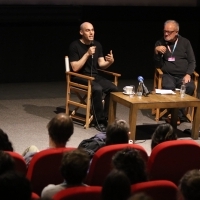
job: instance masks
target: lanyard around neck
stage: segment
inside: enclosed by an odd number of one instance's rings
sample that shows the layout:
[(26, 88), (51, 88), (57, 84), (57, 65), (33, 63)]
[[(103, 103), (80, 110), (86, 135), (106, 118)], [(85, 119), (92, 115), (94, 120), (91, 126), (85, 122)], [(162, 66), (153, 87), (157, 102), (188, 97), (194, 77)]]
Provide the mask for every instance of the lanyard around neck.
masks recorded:
[(173, 54), (176, 47), (177, 46), (178, 38), (177, 39), (175, 42), (174, 47), (173, 45), (173, 49), (172, 52), (170, 48), (168, 44), (167, 46), (170, 53), (171, 51), (171, 54)]

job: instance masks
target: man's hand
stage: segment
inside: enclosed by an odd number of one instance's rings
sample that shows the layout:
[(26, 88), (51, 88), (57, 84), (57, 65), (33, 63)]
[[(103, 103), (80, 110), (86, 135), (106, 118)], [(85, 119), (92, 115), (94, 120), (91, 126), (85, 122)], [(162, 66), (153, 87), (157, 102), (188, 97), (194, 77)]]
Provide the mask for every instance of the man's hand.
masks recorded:
[(90, 49), (89, 47), (87, 52), (89, 56), (93, 55), (95, 52), (96, 46), (91, 46)]
[(165, 54), (167, 49), (165, 46), (159, 46), (155, 47), (155, 53), (158, 54), (158, 53)]
[(185, 84), (186, 83), (187, 83), (191, 81), (191, 76), (188, 74), (186, 74), (183, 79)]
[(105, 60), (111, 64), (114, 62), (114, 58), (112, 52), (112, 50), (110, 50), (110, 54), (107, 54), (107, 56), (105, 56)]

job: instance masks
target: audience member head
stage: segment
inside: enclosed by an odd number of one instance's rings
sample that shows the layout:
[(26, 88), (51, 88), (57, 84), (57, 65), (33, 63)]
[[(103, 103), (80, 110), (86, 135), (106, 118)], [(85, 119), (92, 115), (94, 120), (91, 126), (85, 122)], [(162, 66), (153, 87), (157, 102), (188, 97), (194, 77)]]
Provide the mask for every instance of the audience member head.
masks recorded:
[(130, 181), (124, 172), (119, 170), (114, 169), (114, 170), (111, 171), (106, 178), (102, 188), (102, 192), (101, 194), (102, 200), (127, 200), (127, 198), (129, 198), (131, 194), (131, 185)]
[(61, 173), (68, 185), (80, 185), (82, 184), (85, 177), (86, 177), (87, 173), (89, 167), (90, 159), (88, 155), (84, 150), (80, 149), (78, 149), (64, 153), (61, 164)]
[(146, 167), (144, 160), (140, 155), (138, 151), (132, 148), (126, 148), (120, 151), (119, 151), (113, 156), (112, 161), (114, 168), (124, 171), (124, 172), (130, 180), (131, 184), (142, 182), (147, 180), (146, 169), (145, 171)]
[(161, 124), (157, 127), (152, 136), (151, 147), (152, 150), (154, 147), (160, 143), (161, 143), (165, 141), (176, 140), (178, 138), (176, 133), (175, 132), (173, 128), (170, 124), (167, 123)]
[(0, 175), (8, 171), (16, 169), (15, 168), (15, 162), (12, 156), (9, 156), (11, 155), (3, 151), (0, 151)]
[(200, 198), (200, 171), (196, 169), (192, 170), (191, 170), (185, 173), (181, 179), (179, 185), (180, 192), (182, 196), (182, 198), (180, 199), (187, 200), (199, 200)]
[(3, 200), (15, 200), (13, 199), (20, 200), (30, 200), (31, 198), (31, 186), (29, 180), (24, 176), (14, 171), (8, 171), (0, 176), (0, 199)]
[(141, 193), (137, 193), (130, 197), (128, 200), (153, 200), (151, 197), (146, 194), (142, 192)]
[(10, 142), (7, 134), (1, 129), (0, 130), (0, 150), (7, 151), (13, 151), (12, 143)]
[(115, 122), (110, 125), (108, 125), (106, 132), (106, 145), (119, 144), (128, 143), (129, 139), (129, 126), (126, 121), (122, 120), (116, 120)]
[(72, 120), (69, 116), (64, 113), (59, 113), (61, 114), (57, 114), (54, 118), (53, 117), (50, 121), (47, 126), (50, 139), (50, 146), (53, 147), (65, 147), (66, 144), (69, 139), (73, 133), (74, 129), (73, 121)]

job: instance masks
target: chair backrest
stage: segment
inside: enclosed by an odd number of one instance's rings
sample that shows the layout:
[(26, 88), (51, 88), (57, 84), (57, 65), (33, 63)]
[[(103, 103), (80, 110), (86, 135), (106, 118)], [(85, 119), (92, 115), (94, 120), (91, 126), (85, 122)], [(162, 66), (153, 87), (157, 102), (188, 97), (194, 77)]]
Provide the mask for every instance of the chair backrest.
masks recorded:
[(90, 186), (88, 187), (80, 186), (78, 187), (74, 187), (68, 188), (59, 192), (58, 193), (54, 195), (53, 200), (79, 200), (77, 199), (86, 200), (101, 200), (101, 193), (102, 187), (96, 186)]
[(153, 200), (177, 200), (178, 187), (172, 182), (167, 180), (156, 180), (154, 181), (150, 181), (139, 183), (138, 183), (131, 185), (131, 190), (132, 194), (141, 193), (141, 192), (146, 194), (151, 197), (152, 197)]
[(191, 140), (187, 140), (183, 139), (185, 140), (180, 140), (168, 141), (161, 143), (154, 147), (149, 157), (147, 164), (147, 169), (150, 181), (151, 180), (169, 180), (175, 183), (176, 184), (178, 184), (180, 179), (188, 170), (195, 169), (199, 169), (200, 167), (200, 147), (195, 141)]
[(40, 199), (40, 196), (33, 192), (32, 192), (31, 196), (31, 200), (35, 200)]
[(91, 185), (102, 186), (104, 181), (106, 177), (112, 169), (112, 156), (117, 152), (127, 147), (136, 149), (139, 151), (145, 162), (147, 162), (148, 158), (147, 152), (145, 150), (142, 146), (135, 144), (116, 144), (114, 145), (109, 145), (101, 148), (95, 153), (91, 162), (90, 168), (85, 182), (89, 185)]
[(59, 169), (60, 167), (62, 157), (64, 152), (70, 151), (76, 149), (74, 148), (53, 148), (45, 150), (39, 152), (34, 155), (32, 159), (28, 168), (27, 175), (27, 177), (30, 181), (32, 186), (32, 191), (39, 195), (40, 195), (43, 188), (49, 184), (59, 184), (63, 182), (63, 178), (62, 177)]
[(15, 162), (15, 170), (25, 175), (26, 175), (27, 169), (25, 161), (22, 155), (18, 154), (19, 153), (8, 151), (4, 151), (9, 154), (14, 158)]
[(65, 66), (66, 72), (69, 72), (70, 71), (70, 67), (69, 60), (68, 56), (65, 56)]

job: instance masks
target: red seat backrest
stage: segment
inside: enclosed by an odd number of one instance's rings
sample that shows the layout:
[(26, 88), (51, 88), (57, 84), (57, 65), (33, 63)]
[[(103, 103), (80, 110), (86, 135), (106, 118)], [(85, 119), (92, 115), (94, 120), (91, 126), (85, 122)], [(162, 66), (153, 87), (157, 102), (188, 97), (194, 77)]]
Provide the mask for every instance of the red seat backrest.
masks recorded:
[(53, 148), (45, 150), (39, 152), (34, 155), (32, 159), (28, 168), (27, 175), (27, 177), (30, 181), (32, 186), (32, 191), (41, 196), (41, 192), (45, 186), (46, 187), (49, 184), (59, 184), (63, 182), (63, 178), (62, 177), (59, 169), (60, 167), (62, 157), (64, 152), (73, 150), (76, 148)]
[(165, 180), (169, 180), (173, 182), (177, 185), (178, 184), (180, 179), (188, 170), (195, 169), (199, 169), (200, 167), (200, 147), (195, 141), (191, 140), (186, 140), (184, 139), (182, 140), (166, 141), (154, 147), (149, 157), (147, 165), (147, 170), (149, 175), (149, 179), (152, 180), (158, 180), (160, 179)]
[(40, 196), (33, 192), (32, 192), (31, 196), (31, 200), (35, 200), (40, 199)]
[(91, 185), (102, 186), (105, 179), (107, 175), (108, 175), (112, 168), (111, 162), (112, 160), (112, 156), (117, 152), (125, 148), (130, 147), (128, 148), (133, 148), (139, 151), (145, 162), (147, 162), (148, 158), (147, 152), (145, 150), (142, 146), (135, 144), (116, 144), (114, 145), (109, 145), (101, 148), (95, 153), (91, 162), (90, 168), (88, 174), (86, 178), (86, 184)]
[(26, 175), (27, 170), (25, 161), (22, 155), (18, 154), (19, 153), (8, 151), (4, 151), (9, 154), (14, 158), (15, 162), (15, 170), (25, 175)]
[(177, 200), (178, 187), (172, 182), (171, 181), (163, 180), (157, 180), (153, 181), (149, 181), (135, 184), (131, 185), (131, 190), (132, 194), (141, 193), (141, 192), (146, 194), (150, 196), (154, 200)]

